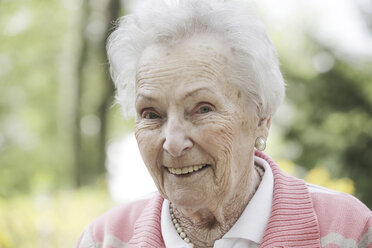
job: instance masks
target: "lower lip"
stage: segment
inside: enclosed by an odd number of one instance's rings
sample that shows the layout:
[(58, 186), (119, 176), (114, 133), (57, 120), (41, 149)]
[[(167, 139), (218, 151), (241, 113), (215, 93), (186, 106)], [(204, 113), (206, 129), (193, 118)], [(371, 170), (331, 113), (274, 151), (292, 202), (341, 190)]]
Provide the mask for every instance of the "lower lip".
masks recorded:
[(193, 175), (198, 174), (200, 172), (201, 172), (207, 168), (211, 167), (210, 166), (209, 164), (207, 165), (206, 166), (202, 168), (197, 171), (195, 171), (185, 174), (178, 174), (180, 175), (170, 173), (166, 167), (165, 169), (170, 175), (178, 177), (189, 177)]

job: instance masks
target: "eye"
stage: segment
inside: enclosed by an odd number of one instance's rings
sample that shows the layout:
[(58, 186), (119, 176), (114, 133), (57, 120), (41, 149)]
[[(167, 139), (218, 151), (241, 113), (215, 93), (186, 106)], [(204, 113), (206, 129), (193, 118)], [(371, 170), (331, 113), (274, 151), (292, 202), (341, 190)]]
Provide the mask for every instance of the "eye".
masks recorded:
[(152, 111), (145, 111), (144, 113), (143, 111), (142, 117), (146, 119), (156, 119), (160, 117), (159, 115)]
[(204, 105), (202, 106), (198, 109), (197, 113), (204, 114), (202, 113), (207, 113), (213, 110), (212, 109), (210, 106)]

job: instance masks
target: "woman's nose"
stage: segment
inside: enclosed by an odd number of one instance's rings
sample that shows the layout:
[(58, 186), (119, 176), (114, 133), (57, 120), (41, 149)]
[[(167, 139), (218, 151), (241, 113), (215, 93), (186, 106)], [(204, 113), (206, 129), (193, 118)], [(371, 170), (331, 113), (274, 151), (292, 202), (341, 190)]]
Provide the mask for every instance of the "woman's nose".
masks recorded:
[(193, 146), (193, 142), (192, 141), (188, 135), (188, 131), (182, 123), (182, 121), (177, 120), (173, 120), (169, 122), (168, 122), (166, 127), (165, 134), (165, 139), (163, 145), (164, 150), (174, 157), (178, 157), (182, 155), (184, 151), (191, 148)]

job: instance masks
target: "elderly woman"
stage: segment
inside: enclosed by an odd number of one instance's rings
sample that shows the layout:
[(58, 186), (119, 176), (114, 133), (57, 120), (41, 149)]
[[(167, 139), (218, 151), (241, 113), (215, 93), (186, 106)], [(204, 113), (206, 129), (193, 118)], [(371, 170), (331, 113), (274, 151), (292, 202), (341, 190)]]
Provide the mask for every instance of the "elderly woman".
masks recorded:
[(125, 113), (135, 115), (135, 134), (142, 157), (157, 187), (159, 192), (110, 211), (89, 225), (80, 238), (76, 247), (168, 247), (172, 248), (193, 247), (372, 247), (372, 212), (354, 197), (309, 184), (287, 175), (264, 153), (272, 117), (284, 97), (285, 85), (280, 71), (276, 52), (261, 22), (232, 2), (220, 0), (152, 0), (144, 4), (134, 14), (124, 17), (108, 41), (108, 52), (113, 80), (117, 90), (117, 98)]

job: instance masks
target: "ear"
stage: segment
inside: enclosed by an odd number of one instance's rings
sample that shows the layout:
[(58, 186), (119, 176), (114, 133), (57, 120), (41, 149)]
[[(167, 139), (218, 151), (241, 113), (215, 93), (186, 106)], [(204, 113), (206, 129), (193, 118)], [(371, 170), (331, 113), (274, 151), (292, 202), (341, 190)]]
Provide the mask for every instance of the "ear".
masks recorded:
[(256, 138), (258, 137), (262, 137), (266, 139), (264, 140), (267, 140), (271, 124), (271, 116), (269, 116), (265, 118), (261, 118), (258, 123), (258, 126), (256, 132)]

